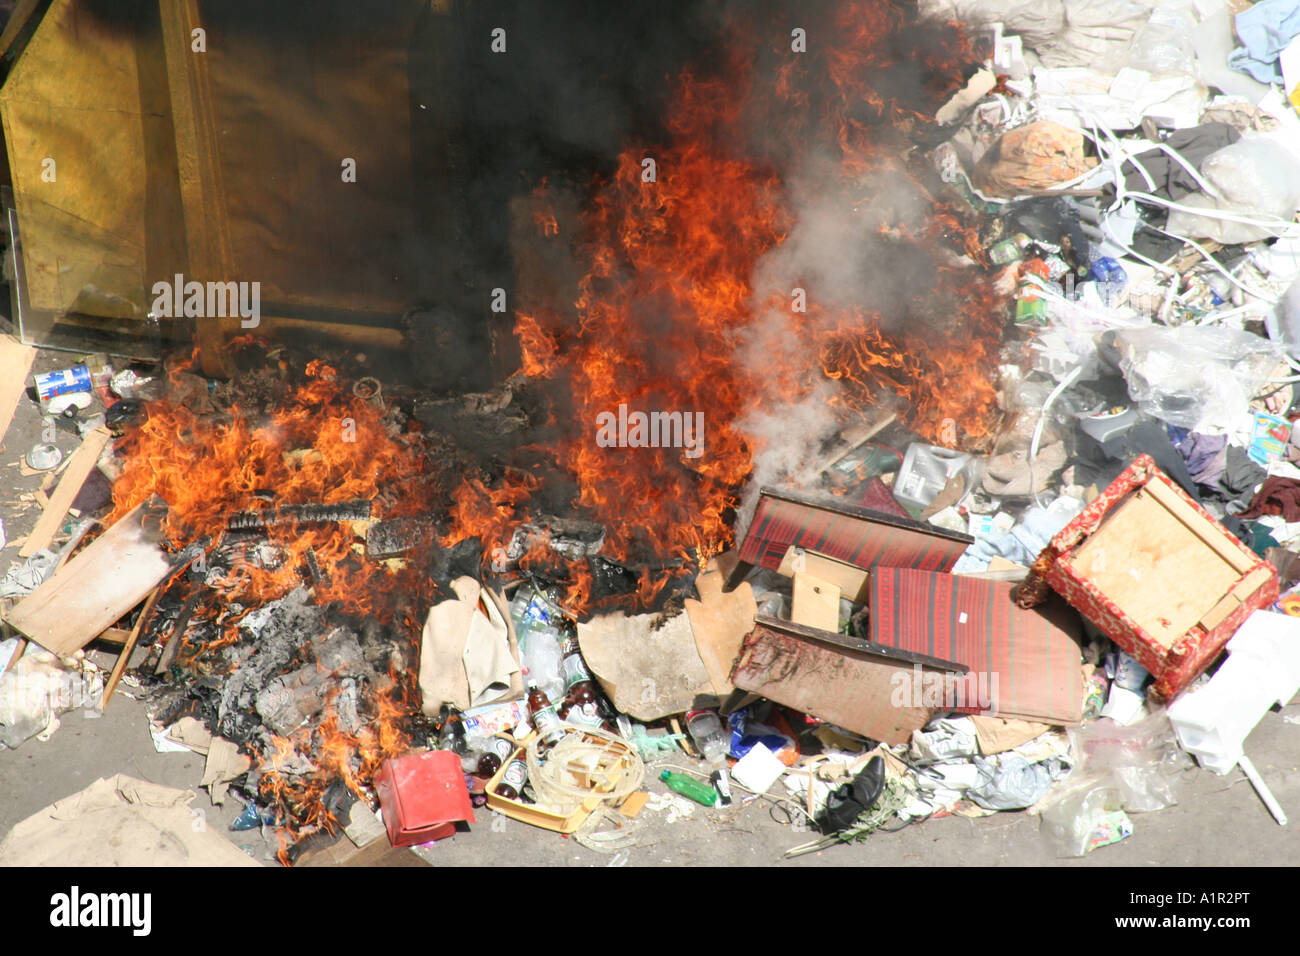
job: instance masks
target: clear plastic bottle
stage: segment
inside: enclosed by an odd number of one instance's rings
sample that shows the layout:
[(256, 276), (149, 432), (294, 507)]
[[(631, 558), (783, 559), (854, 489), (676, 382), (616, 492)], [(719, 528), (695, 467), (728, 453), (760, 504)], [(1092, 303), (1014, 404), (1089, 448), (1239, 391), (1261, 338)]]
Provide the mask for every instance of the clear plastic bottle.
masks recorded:
[(697, 710), (686, 713), (686, 725), (692, 739), (706, 761), (718, 767), (724, 766), (730, 747), (729, 736), (719, 716), (711, 710)]
[(529, 584), (519, 590), (511, 604), (511, 614), (515, 624), (521, 663), (531, 679), (535, 680), (551, 701), (557, 701), (563, 698), (565, 691), (561, 670), (563, 655), (563, 638), (555, 624), (557, 613), (551, 604)]

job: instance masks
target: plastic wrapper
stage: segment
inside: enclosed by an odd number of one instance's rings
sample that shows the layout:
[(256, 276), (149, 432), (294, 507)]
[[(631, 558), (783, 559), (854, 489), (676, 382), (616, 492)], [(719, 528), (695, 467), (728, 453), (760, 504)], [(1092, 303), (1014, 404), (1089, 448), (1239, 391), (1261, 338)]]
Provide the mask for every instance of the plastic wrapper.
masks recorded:
[(103, 692), (103, 676), (89, 661), (63, 660), (42, 648), (30, 645), (23, 656), (13, 664), (0, 680), (0, 749), (17, 747), (26, 740), (45, 731), (52, 732), (58, 725), (57, 714), (79, 707), (91, 712), (100, 706)]
[(1222, 434), (1250, 415), (1249, 403), (1276, 368), (1282, 349), (1275, 343), (1243, 330), (1214, 327), (1185, 326), (1176, 328), (1151, 326), (1117, 332), (1115, 342), (1130, 395), (1143, 411), (1167, 423), (1205, 434)]
[(1191, 763), (1180, 749), (1166, 712), (1160, 710), (1126, 728), (1106, 719), (1070, 731), (1073, 750), (1079, 762), (1074, 769), (1039, 805), (1043, 831), (1060, 850), (1070, 856), (1082, 856), (1092, 848), (1115, 840), (1093, 843), (1098, 831), (1113, 831), (1121, 819), (1110, 815), (1116, 811), (1149, 812), (1176, 805), (1180, 775)]
[[(1213, 153), (1203, 161), (1199, 171), (1221, 193), (1222, 199), (1198, 192), (1181, 200), (1181, 205), (1232, 213), (1242, 217), (1291, 221), (1300, 203), (1300, 159), (1279, 143), (1263, 136), (1240, 140)], [(1171, 209), (1166, 227), (1170, 233), (1195, 239), (1210, 239), (1226, 244), (1247, 243), (1277, 235), (1282, 224), (1271, 227), (1231, 221)]]

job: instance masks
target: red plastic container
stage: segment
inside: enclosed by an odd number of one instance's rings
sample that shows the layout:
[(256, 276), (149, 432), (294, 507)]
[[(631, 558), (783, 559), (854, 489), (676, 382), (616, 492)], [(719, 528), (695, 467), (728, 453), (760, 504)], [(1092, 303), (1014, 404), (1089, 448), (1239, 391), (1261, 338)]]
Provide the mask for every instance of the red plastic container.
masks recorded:
[(450, 751), (431, 751), (386, 760), (374, 780), (390, 842), (394, 847), (414, 846), (452, 835), (457, 821), (475, 822), (470, 796), (466, 786), (459, 755)]

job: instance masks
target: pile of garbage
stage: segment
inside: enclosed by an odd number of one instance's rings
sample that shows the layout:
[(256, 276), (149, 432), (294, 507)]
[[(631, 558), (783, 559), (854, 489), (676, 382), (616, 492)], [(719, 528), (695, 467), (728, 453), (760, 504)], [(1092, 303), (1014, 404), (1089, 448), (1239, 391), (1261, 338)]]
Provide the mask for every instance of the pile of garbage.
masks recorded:
[[(1298, 3), (1264, 0), (1231, 17), (1224, 1), (922, 0), (922, 12), (988, 31), (990, 58), (936, 118), (948, 136), (928, 153), (950, 196), (987, 224), (974, 263), (992, 273), (1008, 301), (999, 386), (1003, 425), (992, 445), (929, 444), (886, 413), (857, 423), (790, 487), (761, 487), (733, 550), (713, 559), (659, 607), (645, 613), (571, 606), (556, 582), (517, 559), (534, 544), (633, 580), (629, 569), (598, 561), (604, 529), (521, 526), (487, 570), (483, 554), (440, 549), (422, 514), (370, 515), (397, 481), (377, 483), (355, 513), (295, 512), (283, 520), (343, 528), (292, 555), (310, 588), (346, 606), (344, 576), (429, 549), (442, 554), (436, 600), (420, 601), (418, 666), (390, 636), (361, 630), (368, 605), (350, 609), (345, 655), (323, 646), (307, 661), (286, 637), (279, 669), (234, 709), (188, 629), (197, 602), (211, 602), (205, 645), (246, 666), (268, 643), (245, 622), (238, 642), (205, 588), (232, 587), (239, 560), (269, 574), (293, 564), (288, 553), (227, 555), (229, 567), (189, 569), (196, 598), (170, 611), (149, 668), (176, 678), (165, 725), (203, 718), (203, 746), (230, 759), (204, 781), (217, 792), (233, 785), (249, 804), (239, 826), (284, 825), (289, 786), (267, 780), (336, 781), (294, 790), (327, 832), (337, 818), (358, 844), (381, 831), (393, 846), (430, 846), (487, 809), (615, 855), (636, 847), (646, 807), (675, 819), (763, 803), (804, 838), (788, 855), (810, 853), (944, 815), (1029, 811), (1061, 855), (1080, 856), (1133, 835), (1142, 815), (1174, 805), (1193, 760), (1217, 775), (1241, 770), (1280, 825), (1287, 816), (1246, 752), (1248, 736), (1269, 710), (1300, 692), (1300, 61)], [(20, 648), (0, 643), (0, 744), (11, 747), (56, 727), (58, 709), (110, 699), (122, 668), (106, 684), (79, 656)], [(19, 599), (6, 621), (38, 644), (59, 556), (45, 550), (8, 573), (4, 595)], [(173, 553), (115, 615), (67, 641), (81, 648), (196, 559)], [(390, 545), (391, 521), (422, 529), (419, 544)], [(329, 456), (303, 446), (282, 450), (290, 468)], [(18, 699), (39, 680), (58, 686), (33, 707)], [(385, 408), (392, 446), (415, 444)], [(208, 559), (228, 553), (209, 541), (194, 546)], [(404, 681), (418, 667), (418, 697)], [(156, 596), (134, 618), (148, 623)]]

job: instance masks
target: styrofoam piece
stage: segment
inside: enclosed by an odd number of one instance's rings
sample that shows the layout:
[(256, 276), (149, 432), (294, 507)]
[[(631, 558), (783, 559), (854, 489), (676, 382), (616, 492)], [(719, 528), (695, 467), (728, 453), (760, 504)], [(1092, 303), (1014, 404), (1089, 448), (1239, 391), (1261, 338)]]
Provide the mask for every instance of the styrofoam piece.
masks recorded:
[(1218, 774), (1225, 774), (1239, 763), (1246, 738), (1274, 703), (1287, 704), (1300, 690), (1300, 619), (1269, 611), (1255, 611), (1226, 645), (1230, 655), (1207, 684), (1176, 699), (1169, 708), (1169, 717), (1182, 747), (1197, 757), (1202, 766)]
[(763, 743), (757, 743), (731, 768), (731, 778), (742, 786), (755, 793), (765, 793), (787, 768)]

